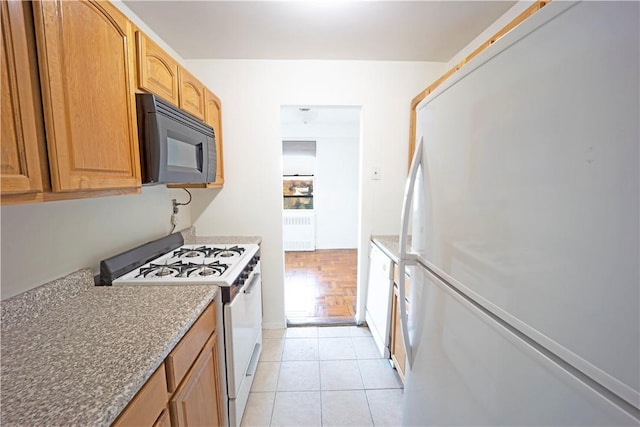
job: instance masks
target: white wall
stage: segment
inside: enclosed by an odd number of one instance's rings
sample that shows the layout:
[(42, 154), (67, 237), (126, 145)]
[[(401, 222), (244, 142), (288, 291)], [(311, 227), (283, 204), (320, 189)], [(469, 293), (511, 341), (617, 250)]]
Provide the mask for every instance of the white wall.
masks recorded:
[[(96, 275), (99, 270), (99, 261), (151, 240), (164, 236), (170, 231), (171, 199), (176, 198), (180, 203), (188, 200), (187, 194), (181, 190), (169, 190), (164, 186), (143, 187), (141, 195), (118, 196), (7, 206), (0, 207), (1, 235), (1, 298), (5, 299), (82, 268), (92, 268)], [(191, 226), (190, 206), (181, 206), (177, 231)]]
[[(123, 251), (167, 234), (170, 229), (171, 199), (175, 198), (182, 203), (189, 198), (183, 190), (169, 190), (164, 186), (143, 187), (141, 195), (117, 196), (0, 207), (1, 227), (1, 249), (0, 298), (5, 299), (82, 268), (91, 268), (97, 274), (100, 260), (117, 254)], [(114, 2), (120, 9), (157, 42), (169, 51), (180, 63), (183, 59), (157, 37), (142, 21), (120, 2)], [(176, 231), (191, 226), (190, 206), (181, 206)]]
[(309, 154), (289, 154), (283, 153), (283, 175), (314, 175), (316, 168), (316, 159), (315, 155)]
[[(191, 71), (219, 96), (222, 102), (222, 128), (224, 145), (225, 187), (218, 191), (197, 191), (192, 209), (193, 221), (199, 235), (262, 235), (264, 323), (266, 327), (282, 327), (285, 321), (284, 314), (281, 183), (282, 161), (280, 108), (284, 105), (362, 106), (360, 171), (362, 175), (359, 226), (359, 279), (363, 281), (367, 263), (367, 243), (371, 234), (390, 234), (398, 232), (401, 199), (407, 167), (407, 160), (410, 100), (445, 70), (444, 63), (379, 62), (371, 61), (270, 61), (236, 60), (191, 60), (185, 62)], [(369, 177), (372, 167), (381, 168), (381, 179), (373, 182)]]
[(349, 139), (332, 138), (319, 140), (315, 190), (316, 224), (316, 249), (358, 248), (358, 191), (359, 187), (358, 150), (358, 140), (353, 138)]
[[(326, 107), (339, 116), (342, 110), (345, 122), (312, 122), (307, 124), (282, 122), (282, 137), (286, 140), (316, 140), (316, 161), (314, 183), (314, 201), (316, 232), (315, 240), (317, 249), (329, 249), (358, 248), (358, 221), (359, 159), (360, 113), (358, 107)], [(287, 159), (283, 157), (285, 166)]]
[(112, 4), (113, 4), (123, 13), (141, 30), (150, 38), (155, 41), (158, 45), (168, 53), (180, 64), (184, 65), (184, 59), (169, 45), (162, 39), (127, 6), (120, 0), (110, 0)]

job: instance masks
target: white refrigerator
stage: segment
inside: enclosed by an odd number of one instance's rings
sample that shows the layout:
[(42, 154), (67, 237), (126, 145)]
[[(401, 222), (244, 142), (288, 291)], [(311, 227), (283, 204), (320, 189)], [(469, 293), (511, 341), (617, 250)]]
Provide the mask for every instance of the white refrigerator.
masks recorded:
[[(407, 307), (402, 282), (399, 301), (402, 332), (408, 355), (402, 425), (563, 426), (597, 426), (640, 425), (640, 202), (639, 149), (640, 143), (639, 2), (559, 2), (553, 1), (470, 62), (417, 106), (417, 146), (406, 188), (402, 222), (400, 267), (407, 269), (412, 281)], [(411, 233), (413, 246), (406, 249), (407, 235)]]

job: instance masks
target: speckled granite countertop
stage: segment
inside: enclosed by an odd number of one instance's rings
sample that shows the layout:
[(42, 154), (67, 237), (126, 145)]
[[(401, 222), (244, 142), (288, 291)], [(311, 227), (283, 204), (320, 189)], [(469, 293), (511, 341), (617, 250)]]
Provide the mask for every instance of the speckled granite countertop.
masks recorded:
[[(400, 249), (399, 240), (399, 235), (375, 235), (370, 238), (381, 250), (393, 260), (394, 264), (398, 262)], [(411, 238), (409, 235), (408, 241), (408, 245), (412, 244), (411, 243)]]
[[(218, 287), (205, 285), (183, 286), (150, 286), (94, 287), (91, 270), (87, 269), (2, 302), (1, 369), (1, 423), (8, 426), (57, 425), (107, 426), (111, 424), (202, 312), (218, 293)], [(66, 291), (60, 292), (62, 286)]]
[(185, 244), (260, 244), (262, 240), (260, 236), (196, 236), (195, 227), (191, 227), (181, 231)]

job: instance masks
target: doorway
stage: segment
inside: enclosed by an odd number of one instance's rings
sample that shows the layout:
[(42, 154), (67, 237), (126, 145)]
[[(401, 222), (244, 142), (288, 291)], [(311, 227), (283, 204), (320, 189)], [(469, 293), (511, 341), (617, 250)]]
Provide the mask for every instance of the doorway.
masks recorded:
[(285, 310), (288, 325), (354, 324), (357, 304), (357, 259), (359, 207), (360, 107), (302, 106), (282, 106), (281, 111), (283, 182), (282, 200), (283, 210), (283, 226)]

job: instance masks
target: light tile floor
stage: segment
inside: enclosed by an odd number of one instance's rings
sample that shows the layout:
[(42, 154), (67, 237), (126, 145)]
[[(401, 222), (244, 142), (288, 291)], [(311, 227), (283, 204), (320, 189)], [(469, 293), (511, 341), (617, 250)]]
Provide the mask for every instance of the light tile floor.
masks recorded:
[(397, 426), (401, 423), (402, 384), (396, 372), (385, 359), (380, 358), (369, 331), (366, 327), (345, 326), (341, 327), (302, 327), (263, 331), (263, 349), (241, 426)]

